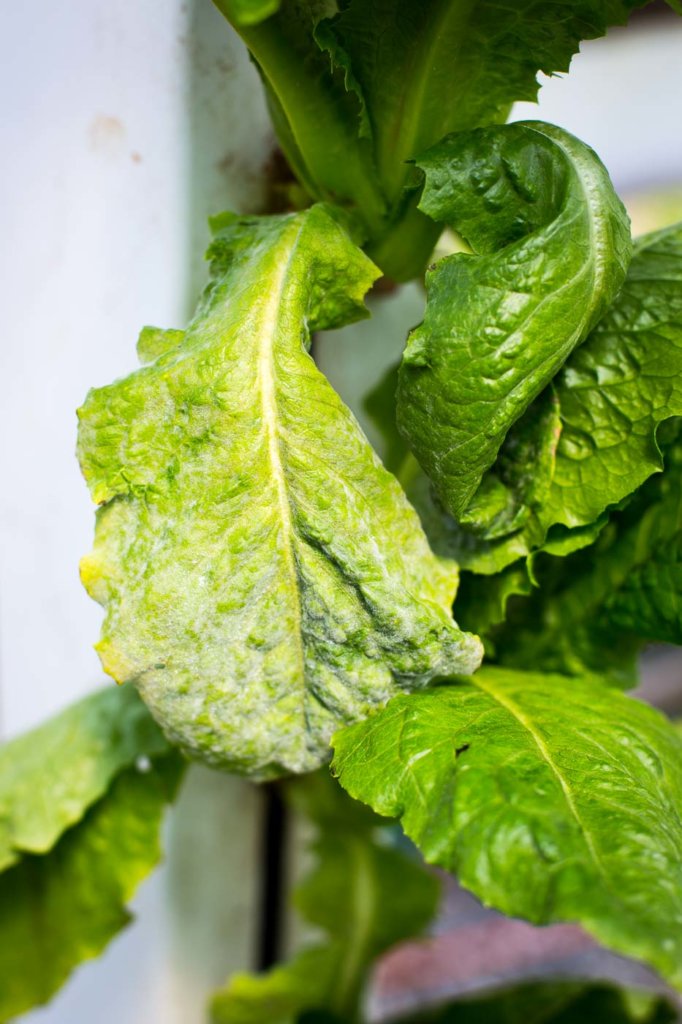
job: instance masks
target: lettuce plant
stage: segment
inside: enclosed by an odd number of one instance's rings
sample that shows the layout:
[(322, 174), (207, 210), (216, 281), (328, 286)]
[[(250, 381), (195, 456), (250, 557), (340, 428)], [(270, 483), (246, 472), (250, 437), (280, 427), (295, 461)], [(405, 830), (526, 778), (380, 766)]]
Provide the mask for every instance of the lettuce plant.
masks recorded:
[[(139, 370), (88, 395), (79, 413), (78, 456), (98, 512), (94, 548), (82, 563), (83, 583), (106, 612), (98, 649), (104, 669), (122, 686), (103, 690), (0, 750), (0, 1020), (7, 1020), (50, 997), (78, 963), (97, 954), (129, 917), (125, 903), (159, 856), (159, 824), (189, 759), (274, 784), (311, 823), (314, 867), (297, 892), (297, 907), (321, 936), (266, 974), (233, 976), (210, 1003), (213, 1024), (356, 1024), (366, 1019), (366, 992), (374, 961), (393, 944), (424, 932), (437, 911), (439, 865), (488, 906), (535, 923), (577, 922), (604, 946), (651, 966), (670, 987), (682, 992), (682, 733), (660, 713), (623, 692), (636, 684), (639, 651), (649, 642), (682, 643), (682, 224), (633, 241), (627, 215), (597, 154), (563, 129), (537, 121), (506, 124), (513, 102), (536, 97), (538, 72), (566, 71), (579, 43), (625, 21), (641, 0), (215, 0), (247, 46), (262, 79), (277, 137), (298, 183), (286, 213), (213, 218), (209, 283), (186, 330), (144, 327), (138, 342)], [(396, 282), (423, 278), (427, 297), (423, 322), (407, 334), (403, 358), (364, 399), (383, 442), (375, 452), (350, 409), (315, 365), (313, 335), (368, 316), (363, 298), (381, 276)], [(676, 1018), (668, 1001), (575, 981), (527, 986), (424, 1011), (404, 1022), (663, 1022)], [(445, 228), (459, 236), (458, 250), (428, 263)]]

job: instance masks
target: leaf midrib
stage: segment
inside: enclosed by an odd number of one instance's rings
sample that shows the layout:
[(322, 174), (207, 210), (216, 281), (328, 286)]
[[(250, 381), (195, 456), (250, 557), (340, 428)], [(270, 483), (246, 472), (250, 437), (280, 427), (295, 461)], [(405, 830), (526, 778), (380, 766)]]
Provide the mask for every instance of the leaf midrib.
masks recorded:
[(293, 257), (302, 229), (297, 227), (293, 238), (289, 242), (289, 233), (285, 233), (282, 246), (281, 266), (273, 282), (259, 327), (257, 362), (257, 374), (261, 399), (261, 408), (269, 462), (277, 496), (277, 503), (284, 540), (284, 560), (294, 596), (293, 608), (295, 628), (290, 635), (296, 650), (302, 696), (301, 705), (306, 734), (307, 726), (305, 683), (305, 654), (303, 642), (303, 615), (298, 571), (294, 546), (294, 525), (281, 449), (275, 379), (274, 348), (280, 327), (279, 314)]
[[(381, 167), (384, 186), (391, 197), (396, 199), (403, 186), (406, 174), (406, 161), (419, 155), (415, 152), (416, 140), (423, 123), (423, 109), (428, 96), (428, 85), (433, 68), (438, 62), (436, 55), (444, 39), (450, 41), (450, 34), (444, 28), (451, 19), (461, 21), (462, 29), (459, 50), (464, 46), (475, 6), (470, 0), (468, 8), (463, 11), (461, 5), (453, 5), (451, 0), (440, 0), (436, 13), (431, 15), (424, 32), (416, 42), (416, 54), (411, 63), (416, 70), (405, 78), (405, 87), (395, 108), (394, 115), (389, 122), (389, 130), (382, 140)], [(448, 58), (454, 61), (457, 55), (450, 53)]]
[(560, 786), (569, 809), (579, 828), (591, 857), (610, 890), (610, 880), (609, 875), (594, 842), (593, 838), (580, 813), (571, 788), (555, 761), (547, 745), (530, 720), (514, 701), (500, 693), (488, 680), (485, 685), (479, 677), (474, 677), (473, 683), (486, 693), (512, 716), (528, 733), (535, 743), (543, 759), (547, 764), (555, 776)]
[(605, 255), (609, 250), (609, 242), (605, 227), (607, 216), (599, 217), (599, 211), (602, 207), (596, 195), (601, 195), (601, 184), (589, 163), (580, 158), (580, 153), (576, 154), (571, 145), (566, 145), (561, 134), (536, 127), (532, 121), (520, 122), (525, 127), (547, 138), (561, 150), (573, 171), (579, 188), (583, 196), (587, 223), (589, 252), (593, 255), (593, 259), (589, 260), (590, 274), (592, 279), (591, 298), (585, 309), (581, 333), (590, 324), (605, 282), (606, 264)]

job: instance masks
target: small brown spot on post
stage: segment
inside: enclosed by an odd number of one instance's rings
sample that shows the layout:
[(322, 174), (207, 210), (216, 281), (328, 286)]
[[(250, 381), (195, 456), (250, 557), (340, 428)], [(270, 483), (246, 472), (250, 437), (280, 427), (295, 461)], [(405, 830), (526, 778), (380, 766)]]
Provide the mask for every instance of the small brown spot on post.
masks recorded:
[(125, 139), (125, 127), (119, 118), (101, 114), (95, 117), (91, 123), (87, 132), (90, 148), (96, 153), (106, 156), (115, 156), (120, 153)]

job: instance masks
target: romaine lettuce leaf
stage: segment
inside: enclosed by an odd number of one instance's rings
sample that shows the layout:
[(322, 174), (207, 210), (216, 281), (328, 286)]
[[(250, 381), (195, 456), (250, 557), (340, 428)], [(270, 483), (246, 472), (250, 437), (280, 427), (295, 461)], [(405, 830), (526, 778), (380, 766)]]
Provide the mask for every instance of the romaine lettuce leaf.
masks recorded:
[(174, 795), (182, 765), (177, 755), (165, 755), (143, 772), (131, 767), (117, 777), (109, 790), (86, 814), (79, 823), (66, 831), (50, 852), (42, 856), (28, 855), (0, 876), (0, 1020), (7, 1020), (50, 998), (79, 963), (99, 955), (111, 939), (132, 919), (126, 907), (139, 884), (160, 861), (159, 837), (163, 811)]
[(6, 1020), (50, 998), (78, 963), (99, 954), (108, 942), (131, 918), (125, 907), (140, 882), (159, 860), (159, 833), (163, 810), (172, 798), (182, 771), (182, 761), (168, 744), (133, 687), (110, 687), (85, 698), (43, 725), (0, 747), (0, 1020)]
[(49, 851), (63, 832), (78, 822), (92, 805), (104, 795), (117, 775), (141, 758), (153, 759), (170, 754), (170, 747), (132, 686), (108, 686), (69, 707), (41, 726), (0, 746), (0, 871), (14, 864), (26, 853), (40, 854)]
[(260, 71), (271, 116), (279, 144), (297, 178), (314, 200), (343, 205), (358, 214), (357, 228), (360, 235), (381, 233), (387, 217), (386, 198), (377, 175), (364, 100), (357, 88), (352, 71), (326, 27), (325, 16), (335, 12), (336, 4), (325, 0), (282, 0), (275, 14), (260, 23), (235, 19), (232, 9), (233, 0), (215, 0), (216, 5), (240, 33)]
[(660, 713), (594, 680), (485, 667), (469, 680), (458, 679), (420, 694), (396, 697), (384, 710), (334, 736), (334, 769), (346, 791), (381, 814), (400, 817), (404, 829), (428, 859), (450, 871), (487, 905), (538, 924), (560, 921), (577, 921), (603, 944), (620, 953), (649, 962), (674, 986), (682, 989), (682, 819), (682, 738)]
[(555, 387), (560, 410), (561, 430), (550, 494), (537, 513), (545, 531), (557, 522), (571, 528), (592, 523), (602, 512), (634, 491), (649, 476), (663, 467), (657, 436), (660, 422), (682, 414), (682, 223), (638, 239), (626, 281), (614, 304), (556, 378)]
[[(482, 537), (476, 531), (477, 510), (474, 504), (469, 508), (469, 528), (448, 516), (424, 479), (404, 466), (398, 471), (436, 549), (456, 559), (462, 568), (489, 575), (537, 549), (564, 555), (594, 542), (607, 520), (609, 511), (663, 466), (658, 434), (664, 420), (682, 414), (682, 226), (678, 224), (638, 239), (626, 281), (613, 304), (583, 344), (570, 357), (547, 389), (510, 431), (495, 464), (495, 480), (507, 483), (507, 494), (513, 495), (516, 520), (507, 518), (508, 535)], [(557, 412), (553, 429), (529, 434), (527, 426), (547, 415), (548, 406)], [(537, 444), (535, 455), (527, 456), (529, 439)], [(384, 398), (383, 420), (388, 420), (388, 398)], [(523, 468), (534, 467), (524, 481)], [(400, 450), (394, 441), (396, 463)]]
[(99, 652), (106, 670), (119, 680), (132, 679), (167, 735), (193, 757), (262, 777), (314, 768), (328, 756), (328, 739), (336, 728), (364, 716), (400, 690), (423, 686), (439, 673), (473, 671), (480, 659), (480, 642), (456, 629), (450, 610), (457, 578), (456, 567), (432, 555), (418, 519), (394, 477), (381, 466), (355, 420), (307, 354), (310, 332), (364, 316), (362, 297), (378, 272), (323, 207), (292, 216), (226, 220), (212, 249), (213, 281), (181, 342), (169, 334), (170, 348), (128, 378), (90, 393), (80, 415), (80, 459), (99, 511), (95, 550), (83, 562), (83, 581), (107, 611)]
[(449, 224), (459, 231), (477, 255), (459, 253), (442, 259), (427, 276), (428, 298), (424, 322), (409, 337), (400, 370), (397, 403), (398, 425), (445, 505), (458, 521), (491, 538), (513, 531), (535, 486), (526, 461), (529, 450), (549, 448), (540, 493), (546, 490), (558, 429), (551, 401), (547, 403), (547, 415), (532, 416), (525, 438), (510, 455), (506, 472), (500, 466), (487, 475), (510, 430), (608, 308), (623, 283), (631, 255), (628, 218), (599, 159), (587, 147), (562, 130), (536, 121), (449, 136), (418, 161), (427, 175), (420, 207), (435, 219)]
[(283, 0), (275, 16), (257, 24), (276, 5), (265, 0), (215, 0), (241, 34), (261, 71), (278, 139), (295, 173), (314, 199), (344, 203), (358, 213), (359, 228), (367, 240), (369, 254), (391, 278), (404, 281), (422, 273), (441, 228), (417, 209), (418, 179), (409, 162), (446, 135), (505, 120), (514, 101), (536, 99), (539, 70), (547, 75), (567, 71), (581, 40), (603, 36), (609, 25), (624, 24), (631, 12), (646, 5), (647, 0), (558, 0), (550, 5), (531, 0), (367, 0)]
[[(607, 510), (621, 502), (663, 464), (657, 437), (661, 423), (682, 413), (682, 224), (678, 224), (638, 239), (625, 283), (610, 309), (553, 380), (550, 390), (534, 402), (525, 416), (542, 414), (542, 401), (555, 401), (558, 417), (555, 450), (546, 492), (527, 495), (517, 484), (512, 489), (526, 516), (515, 536), (489, 542), (469, 538), (470, 553), (461, 559), (468, 567), (488, 572), (491, 561), (500, 567), (503, 561), (538, 548), (558, 552), (558, 541), (577, 547)], [(522, 439), (517, 426), (511, 430), (504, 447), (518, 448)], [(454, 556), (467, 547), (467, 540), (462, 536), (451, 551)], [(540, 465), (540, 459), (526, 460), (522, 453), (515, 465)], [(501, 477), (505, 466), (497, 464), (496, 472)]]

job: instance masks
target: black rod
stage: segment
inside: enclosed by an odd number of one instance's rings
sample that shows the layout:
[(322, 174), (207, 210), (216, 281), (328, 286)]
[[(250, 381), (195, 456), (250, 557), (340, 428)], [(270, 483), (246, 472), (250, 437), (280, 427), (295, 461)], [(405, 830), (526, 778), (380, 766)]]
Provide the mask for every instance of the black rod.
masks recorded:
[(263, 786), (264, 805), (260, 865), (261, 878), (260, 883), (261, 899), (257, 954), (257, 968), (261, 971), (269, 969), (281, 959), (286, 891), (286, 878), (287, 810), (279, 788), (275, 782)]

